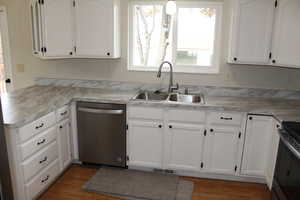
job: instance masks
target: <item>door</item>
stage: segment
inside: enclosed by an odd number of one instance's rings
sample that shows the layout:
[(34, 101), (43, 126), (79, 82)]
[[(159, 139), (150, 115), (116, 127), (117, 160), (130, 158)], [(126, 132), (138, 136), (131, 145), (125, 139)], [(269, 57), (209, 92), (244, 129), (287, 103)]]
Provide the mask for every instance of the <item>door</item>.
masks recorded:
[(108, 57), (112, 56), (113, 44), (113, 40), (114, 32), (113, 34), (114, 18), (113, 1), (109, 0), (76, 0), (76, 49), (76, 56), (95, 57)]
[(233, 63), (252, 64), (269, 64), (269, 55), (271, 51), (272, 29), (273, 28), (274, 12), (275, 7), (274, 4), (274, 0), (236, 0), (235, 3), (233, 23), (232, 32), (232, 44), (231, 54), (229, 58), (229, 62)]
[(202, 161), (202, 155), (204, 146), (204, 137), (205, 131), (204, 126), (199, 125), (176, 123), (170, 123), (166, 129), (166, 138), (165, 143), (167, 155), (166, 158), (166, 167), (164, 168), (170, 169), (177, 170), (200, 171), (202, 166), (203, 166)]
[(70, 139), (71, 141), (70, 134), (70, 120), (68, 119), (66, 119), (58, 125), (58, 135), (60, 143), (60, 153), (61, 165), (62, 169), (64, 169), (70, 164), (72, 159), (71, 156), (71, 150)]
[(155, 168), (162, 168), (163, 154), (163, 129), (162, 122), (158, 121), (147, 121), (133, 120), (129, 122), (128, 139), (128, 153), (129, 159), (128, 166), (137, 166)]
[(299, 30), (300, 24), (300, 0), (279, 0), (278, 3), (278, 10), (276, 16), (275, 30), (274, 34), (273, 47), (273, 59), (272, 61), (274, 65), (289, 67), (295, 67), (300, 68), (300, 58), (299, 54), (300, 48), (300, 28)]
[(237, 128), (228, 127), (224, 126), (225, 127), (211, 127), (208, 133), (208, 142), (206, 148), (206, 161), (204, 164), (205, 169), (209, 172), (213, 173), (226, 174), (235, 174), (237, 169), (238, 158), (240, 154), (238, 153), (239, 147), (240, 133)]
[(274, 173), (276, 162), (277, 155), (279, 143), (280, 140), (279, 131), (280, 126), (278, 122), (274, 119), (272, 125), (272, 130), (270, 138), (270, 147), (268, 153), (267, 160), (266, 175), (265, 173), (267, 184), (270, 190), (272, 189), (272, 185), (273, 181)]
[(12, 71), (11, 64), (10, 48), (9, 39), (8, 29), (7, 18), (6, 10), (4, 7), (0, 7), (0, 95), (6, 92), (12, 91), (13, 89)]
[(73, 41), (73, 25), (72, 27), (73, 19), (73, 0), (45, 0), (41, 7), (42, 11), (43, 27), (43, 44), (44, 48), (43, 50), (44, 56), (49, 57), (68, 57), (72, 55), (74, 46)]
[(246, 128), (244, 149), (242, 165), (242, 169), (241, 174), (245, 175), (265, 178), (265, 174), (270, 146), (271, 140), (270, 136), (272, 132), (272, 117), (268, 116), (263, 116), (249, 115), (248, 118)]

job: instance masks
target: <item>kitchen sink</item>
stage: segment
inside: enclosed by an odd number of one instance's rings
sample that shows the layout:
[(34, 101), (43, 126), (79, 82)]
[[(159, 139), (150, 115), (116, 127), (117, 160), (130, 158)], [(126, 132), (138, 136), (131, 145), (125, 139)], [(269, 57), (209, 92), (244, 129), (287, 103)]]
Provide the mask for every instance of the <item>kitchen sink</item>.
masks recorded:
[(172, 102), (184, 103), (191, 104), (203, 104), (204, 102), (204, 100), (203, 95), (199, 94), (186, 94), (172, 93), (174, 94), (170, 94), (168, 100)]
[(167, 100), (168, 96), (169, 96), (168, 93), (162, 92), (151, 92), (145, 91), (147, 92), (141, 92), (134, 97), (133, 99), (135, 100), (139, 100), (156, 101), (163, 101)]
[(187, 94), (173, 93), (169, 94), (164, 92), (156, 92), (144, 91), (139, 93), (132, 99), (135, 100), (155, 101), (162, 101), (178, 103), (193, 104), (204, 104), (204, 98), (202, 94)]

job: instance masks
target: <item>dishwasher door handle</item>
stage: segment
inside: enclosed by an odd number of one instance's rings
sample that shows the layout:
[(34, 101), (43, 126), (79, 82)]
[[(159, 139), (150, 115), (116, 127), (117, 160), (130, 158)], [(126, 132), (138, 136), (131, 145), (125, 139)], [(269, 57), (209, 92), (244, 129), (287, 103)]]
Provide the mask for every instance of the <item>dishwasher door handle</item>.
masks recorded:
[(104, 114), (108, 114), (119, 115), (123, 114), (124, 111), (122, 110), (106, 110), (100, 109), (84, 108), (78, 108), (78, 111), (83, 112), (89, 113)]

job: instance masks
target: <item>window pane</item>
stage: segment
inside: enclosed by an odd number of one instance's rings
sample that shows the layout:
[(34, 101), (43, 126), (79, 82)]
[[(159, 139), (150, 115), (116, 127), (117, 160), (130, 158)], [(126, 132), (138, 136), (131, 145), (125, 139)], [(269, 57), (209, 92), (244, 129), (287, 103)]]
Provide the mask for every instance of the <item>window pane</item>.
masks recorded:
[(212, 8), (178, 8), (178, 33), (176, 57), (176, 63), (180, 65), (192, 65), (211, 66), (214, 52), (215, 20), (216, 22), (216, 9)]
[(135, 5), (133, 9), (133, 14), (134, 18), (133, 21), (133, 44), (132, 57), (133, 65), (138, 66), (158, 66), (162, 60), (171, 60), (171, 47), (172, 35), (171, 30), (172, 22), (171, 17), (166, 15), (164, 9), (163, 5)]

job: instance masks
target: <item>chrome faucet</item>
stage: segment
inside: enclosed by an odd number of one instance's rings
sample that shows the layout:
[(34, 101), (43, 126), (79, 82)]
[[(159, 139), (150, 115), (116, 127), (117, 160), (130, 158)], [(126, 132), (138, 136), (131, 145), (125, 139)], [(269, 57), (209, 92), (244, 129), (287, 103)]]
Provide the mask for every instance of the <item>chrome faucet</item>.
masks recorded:
[(174, 87), (173, 78), (173, 67), (172, 63), (168, 61), (165, 61), (161, 63), (159, 69), (158, 74), (157, 72), (157, 77), (160, 78), (161, 76), (162, 68), (164, 64), (168, 64), (170, 69), (170, 78), (168, 92), (171, 93), (175, 90), (178, 90), (179, 88), (178, 82)]

